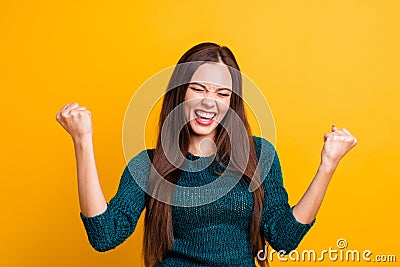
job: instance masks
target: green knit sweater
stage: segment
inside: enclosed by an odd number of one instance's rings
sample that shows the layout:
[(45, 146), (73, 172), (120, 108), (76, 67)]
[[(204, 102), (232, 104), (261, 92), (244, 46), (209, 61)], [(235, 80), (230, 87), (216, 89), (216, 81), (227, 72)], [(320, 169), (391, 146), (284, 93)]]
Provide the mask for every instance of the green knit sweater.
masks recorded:
[[(176, 266), (255, 266), (255, 258), (252, 257), (249, 236), (249, 228), (253, 202), (252, 194), (244, 181), (240, 179), (227, 194), (211, 203), (199, 206), (189, 207), (182, 205), (172, 207), (172, 212), (174, 239), (173, 247), (162, 262), (156, 265), (157, 267)], [(91, 245), (96, 251), (104, 252), (113, 249), (122, 243), (134, 232), (138, 220), (145, 207), (146, 194), (143, 188), (149, 173), (153, 150), (147, 149), (142, 151), (130, 160), (122, 174), (118, 190), (114, 197), (107, 204), (107, 209), (102, 213), (89, 218), (79, 212)], [(270, 142), (261, 137), (253, 136), (255, 144), (265, 192), (265, 196), (260, 227), (268, 242), (276, 251), (283, 250), (287, 253), (295, 249), (308, 231), (314, 224), (316, 219), (307, 225), (296, 220), (292, 212), (292, 207), (288, 203), (288, 195), (283, 184), (281, 168), (276, 150)], [(200, 186), (210, 183), (219, 177), (212, 171), (220, 167), (216, 161), (206, 168), (200, 171), (194, 172), (190, 170), (208, 162), (212, 157), (201, 157), (188, 153), (189, 164), (179, 178), (178, 185), (189, 187)]]

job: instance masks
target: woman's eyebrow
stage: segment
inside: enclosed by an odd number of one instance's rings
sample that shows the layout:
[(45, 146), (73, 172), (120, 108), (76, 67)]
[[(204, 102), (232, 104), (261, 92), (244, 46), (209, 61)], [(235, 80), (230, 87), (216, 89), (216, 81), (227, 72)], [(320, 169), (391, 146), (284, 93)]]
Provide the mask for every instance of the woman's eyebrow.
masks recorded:
[[(189, 85), (194, 84), (198, 85), (204, 88), (205, 89), (207, 89), (206, 86), (200, 83), (194, 82), (190, 82)], [(218, 90), (216, 91), (227, 90), (231, 91), (231, 89), (225, 87), (221, 87), (216, 89)]]

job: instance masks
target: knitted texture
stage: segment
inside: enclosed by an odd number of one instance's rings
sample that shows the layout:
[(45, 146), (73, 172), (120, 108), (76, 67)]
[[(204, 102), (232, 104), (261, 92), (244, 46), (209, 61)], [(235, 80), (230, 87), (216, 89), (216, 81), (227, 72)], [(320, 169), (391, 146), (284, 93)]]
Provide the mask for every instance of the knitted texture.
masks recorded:
[[(255, 266), (255, 258), (252, 257), (249, 230), (253, 204), (253, 197), (248, 185), (241, 179), (220, 179), (214, 170), (223, 171), (223, 168), (211, 157), (201, 157), (188, 153), (188, 161), (179, 178), (178, 185), (188, 187), (198, 187), (215, 182), (206, 194), (194, 190), (184, 194), (173, 194), (176, 203), (187, 205), (172, 206), (172, 213), (174, 237), (173, 247), (162, 262), (155, 267), (179, 266)], [(149, 149), (142, 151), (130, 160), (123, 172), (117, 192), (113, 198), (107, 203), (107, 209), (102, 213), (92, 217), (87, 217), (80, 213), (90, 244), (96, 250), (102, 252), (113, 249), (122, 243), (134, 232), (138, 220), (145, 207), (145, 187), (150, 168), (153, 150)], [(288, 195), (284, 187), (281, 168), (277, 152), (271, 143), (262, 137), (253, 136), (257, 153), (265, 195), (260, 226), (269, 244), (277, 251), (283, 250), (288, 253), (296, 248), (305, 235), (314, 224), (316, 219), (308, 224), (303, 224), (295, 219), (292, 208), (288, 203)], [(190, 205), (190, 201), (196, 200), (201, 197), (215, 197), (212, 202), (204, 205), (196, 206)], [(221, 192), (228, 192), (221, 197), (214, 196), (221, 196)]]

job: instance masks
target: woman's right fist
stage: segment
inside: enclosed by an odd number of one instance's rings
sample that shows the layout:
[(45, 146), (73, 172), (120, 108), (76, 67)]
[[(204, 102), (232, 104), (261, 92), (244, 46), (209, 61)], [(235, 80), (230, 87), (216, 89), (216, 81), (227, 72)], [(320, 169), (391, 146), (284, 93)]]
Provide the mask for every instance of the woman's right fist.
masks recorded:
[(73, 102), (75, 103), (65, 105), (56, 115), (56, 119), (71, 136), (74, 141), (87, 137), (92, 135), (92, 129), (91, 112), (84, 107), (83, 106), (79, 106), (77, 102)]

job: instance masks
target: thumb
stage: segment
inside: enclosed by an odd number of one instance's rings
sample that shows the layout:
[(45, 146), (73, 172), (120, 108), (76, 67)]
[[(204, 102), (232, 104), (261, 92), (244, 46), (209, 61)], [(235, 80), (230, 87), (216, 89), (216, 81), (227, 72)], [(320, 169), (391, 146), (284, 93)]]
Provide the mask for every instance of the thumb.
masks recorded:
[(334, 125), (332, 125), (332, 132), (336, 131), (338, 128)]

